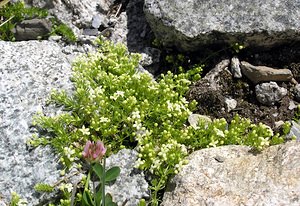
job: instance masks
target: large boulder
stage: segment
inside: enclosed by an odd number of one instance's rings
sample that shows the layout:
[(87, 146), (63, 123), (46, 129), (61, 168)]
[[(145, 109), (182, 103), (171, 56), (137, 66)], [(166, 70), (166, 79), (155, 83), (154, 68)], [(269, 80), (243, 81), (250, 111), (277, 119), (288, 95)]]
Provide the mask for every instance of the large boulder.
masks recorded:
[(71, 89), (71, 83), (69, 79), (71, 72), (71, 66), (66, 55), (61, 52), (61, 48), (55, 43), (46, 41), (10, 42), (0, 41), (0, 57), (1, 61), (0, 68), (0, 136), (0, 195), (7, 200), (9, 199), (12, 191), (17, 192), (22, 198), (26, 198), (30, 205), (36, 205), (40, 200), (40, 195), (36, 194), (33, 188), (36, 183), (41, 182), (45, 182), (51, 184), (55, 183), (59, 178), (59, 169), (58, 158), (49, 147), (32, 150), (28, 150), (26, 146), (26, 140), (32, 135), (30, 127), (32, 120), (32, 116), (41, 110), (52, 88), (57, 88)]
[(239, 205), (266, 205), (270, 206), (283, 205), (300, 205), (299, 192), (300, 194), (300, 158), (299, 154), (300, 150), (300, 143), (294, 141), (284, 144), (270, 147), (261, 153), (255, 154), (249, 152), (250, 148), (246, 146), (227, 146), (200, 150), (193, 153), (189, 156), (189, 163), (183, 167), (182, 171), (171, 180), (164, 195), (162, 205), (167, 206), (171, 205), (174, 206), (216, 205), (226, 205), (230, 206)]
[(199, 46), (203, 45), (218, 44), (227, 44), (232, 45), (238, 42), (242, 43), (246, 46), (271, 46), (292, 40), (300, 40), (299, 30), (300, 26), (299, 18), (300, 14), (300, 1), (296, 0), (292, 1), (286, 0), (267, 0), (263, 1), (259, 0), (247, 1), (225, 0), (197, 0), (181, 1), (159, 0), (145, 0), (144, 9), (146, 17), (156, 36), (166, 46), (172, 47), (174, 46), (183, 51), (192, 51), (199, 50)]

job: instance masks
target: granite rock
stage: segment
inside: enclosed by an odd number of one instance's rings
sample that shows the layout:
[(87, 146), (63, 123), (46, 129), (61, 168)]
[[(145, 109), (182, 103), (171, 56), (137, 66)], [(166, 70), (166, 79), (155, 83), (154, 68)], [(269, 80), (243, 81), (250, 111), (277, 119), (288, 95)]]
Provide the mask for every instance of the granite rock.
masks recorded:
[(138, 157), (138, 153), (134, 150), (124, 149), (115, 154), (110, 156), (107, 160), (107, 168), (112, 168), (110, 167), (116, 166), (120, 167), (121, 171), (119, 176), (114, 184), (106, 187), (106, 192), (110, 193), (113, 197), (114, 201), (119, 205), (121, 205), (127, 200), (126, 206), (134, 206), (138, 205), (140, 199), (144, 198), (147, 199), (149, 198), (148, 184), (146, 180), (143, 172), (134, 168), (136, 161)]
[[(69, 79), (71, 72), (71, 66), (66, 55), (61, 52), (60, 46), (54, 42), (42, 41), (40, 42), (36, 41), (8, 42), (0, 41), (0, 60), (1, 58), (0, 70), (0, 168), (1, 173), (0, 180), (0, 192), (5, 201), (9, 199), (12, 191), (16, 192), (23, 198), (27, 199), (29, 205), (35, 205), (42, 200), (40, 195), (35, 192), (33, 188), (36, 183), (41, 182), (45, 182), (51, 184), (55, 183), (59, 177), (59, 167), (58, 158), (49, 147), (44, 148), (40, 147), (33, 150), (28, 150), (26, 144), (27, 139), (33, 134), (31, 128), (32, 117), (37, 111), (41, 112), (50, 91), (55, 88), (59, 89), (61, 88), (71, 91), (72, 85)], [(56, 113), (57, 109), (49, 108), (49, 112)]]
[(255, 86), (256, 99), (262, 104), (267, 105), (273, 105), (277, 102), (279, 102), (283, 97), (287, 95), (287, 89), (278, 86), (276, 82), (271, 82), (269, 83), (265, 83), (259, 84)]
[(180, 1), (158, 0), (145, 0), (144, 9), (146, 17), (156, 36), (166, 47), (176, 47), (183, 51), (193, 51), (198, 50), (203, 45), (209, 45), (222, 44), (233, 45), (237, 42), (241, 42), (245, 46), (259, 46), (268, 47), (292, 40), (300, 40), (299, 32), (300, 26), (299, 18), (300, 14), (300, 1), (276, 0), (267, 0), (263, 1), (259, 0), (247, 1), (225, 0), (198, 0)]
[(258, 154), (249, 153), (250, 148), (246, 146), (236, 146), (234, 145), (200, 150), (193, 153), (188, 157), (189, 163), (170, 181), (164, 194), (162, 206), (177, 206), (214, 205), (218, 206), (225, 205), (231, 206), (240, 205), (263, 205), (270, 206), (289, 205), (296, 206), (300, 204), (299, 194), (300, 190), (300, 158), (299, 154), (300, 150), (300, 143), (294, 141), (284, 144), (270, 147)]

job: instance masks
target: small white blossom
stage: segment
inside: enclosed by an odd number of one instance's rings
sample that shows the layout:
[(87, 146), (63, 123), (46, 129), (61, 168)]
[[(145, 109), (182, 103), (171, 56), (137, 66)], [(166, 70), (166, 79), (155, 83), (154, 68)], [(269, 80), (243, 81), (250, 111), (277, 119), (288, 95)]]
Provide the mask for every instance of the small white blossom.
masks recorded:
[(59, 189), (63, 191), (66, 189), (69, 193), (72, 192), (73, 188), (73, 185), (71, 183), (67, 183), (67, 184), (64, 183), (60, 185)]
[(113, 96), (109, 97), (114, 100), (118, 99), (118, 97), (121, 97), (119, 96), (124, 97), (124, 92), (122, 91), (116, 91)]
[(101, 117), (100, 119), (100, 123), (102, 123), (109, 122), (109, 119), (105, 117)]
[(133, 112), (132, 113), (132, 118), (135, 119), (140, 119), (140, 112), (139, 111), (135, 111)]
[(64, 154), (70, 159), (71, 158), (74, 153), (75, 155), (75, 150), (68, 147), (64, 147)]
[(78, 130), (81, 131), (83, 135), (90, 135), (89, 128), (85, 128), (84, 124), (81, 129)]
[(224, 138), (225, 136), (224, 132), (222, 130), (218, 129), (215, 128), (214, 130), (216, 133), (216, 135)]
[(170, 103), (169, 99), (167, 102), (167, 107), (168, 111), (173, 111), (173, 107), (172, 103)]
[(140, 130), (142, 128), (142, 124), (140, 122), (136, 121), (135, 122), (133, 125), (133, 127), (137, 129), (138, 130)]

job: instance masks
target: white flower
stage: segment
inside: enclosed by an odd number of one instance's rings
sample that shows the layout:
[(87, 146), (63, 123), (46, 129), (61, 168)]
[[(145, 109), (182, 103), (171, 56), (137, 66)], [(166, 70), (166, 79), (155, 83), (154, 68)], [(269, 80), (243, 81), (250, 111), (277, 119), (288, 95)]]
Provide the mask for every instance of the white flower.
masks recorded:
[(269, 146), (269, 143), (268, 138), (264, 138), (260, 136), (258, 139), (261, 141), (260, 145), (261, 147), (268, 146)]
[(216, 133), (216, 135), (224, 138), (225, 136), (225, 134), (223, 133), (224, 132), (219, 129), (215, 128), (214, 130)]
[(136, 121), (135, 122), (133, 125), (133, 127), (137, 129), (138, 130), (140, 130), (142, 128), (142, 124), (140, 122)]
[(173, 111), (173, 107), (172, 102), (171, 104), (169, 100), (166, 102), (167, 104), (168, 111)]
[(82, 132), (83, 135), (90, 135), (89, 128), (85, 128), (84, 124), (82, 127), (82, 129), (78, 129)]
[(75, 150), (68, 147), (64, 147), (64, 154), (70, 159), (73, 154), (75, 154)]
[(27, 206), (28, 204), (27, 200), (25, 199), (20, 199), (18, 203), (17, 202), (17, 206)]
[(184, 96), (183, 98), (182, 96), (181, 101), (183, 104), (188, 104), (189, 103)]
[(117, 91), (115, 94), (115, 95), (120, 96), (124, 97), (122, 96), (124, 96), (124, 92), (122, 91)]
[(133, 112), (132, 113), (132, 118), (135, 119), (140, 119), (140, 112), (139, 111), (135, 111)]
[(119, 97), (122, 96), (120, 97), (124, 97), (124, 92), (122, 91), (116, 91), (113, 96), (110, 96), (111, 99), (115, 100)]
[(58, 188), (63, 191), (66, 189), (69, 193), (72, 192), (73, 188), (73, 185), (71, 183), (63, 184), (65, 183), (61, 184), (62, 185)]
[(109, 122), (109, 119), (105, 117), (101, 117), (100, 119), (100, 123), (102, 123)]

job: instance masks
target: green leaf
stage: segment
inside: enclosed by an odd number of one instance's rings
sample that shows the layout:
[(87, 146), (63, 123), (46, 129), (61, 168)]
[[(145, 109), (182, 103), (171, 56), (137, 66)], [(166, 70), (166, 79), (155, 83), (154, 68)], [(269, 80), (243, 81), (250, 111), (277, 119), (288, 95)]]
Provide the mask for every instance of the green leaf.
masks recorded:
[(102, 165), (98, 163), (97, 163), (93, 165), (93, 170), (101, 181), (103, 174), (103, 172), (104, 170)]
[(89, 206), (97, 206), (95, 205), (94, 204), (94, 203), (91, 196), (90, 192), (89, 192), (85, 190), (83, 194), (83, 197), (84, 205)]
[(83, 202), (81, 203), (85, 206), (92, 206), (90, 205), (97, 206), (95, 205), (94, 205), (91, 195), (88, 189), (89, 186), (90, 176), (91, 175), (89, 171), (85, 184), (85, 186), (82, 200)]
[(119, 176), (120, 172), (120, 168), (118, 167), (113, 167), (109, 169), (106, 173), (105, 178), (105, 182), (109, 182), (114, 180)]
[(105, 197), (105, 206), (117, 206), (117, 204), (112, 201), (112, 197), (108, 192)]
[(102, 194), (101, 186), (100, 188), (96, 194), (96, 195), (95, 199), (96, 203), (97, 206), (101, 206)]

